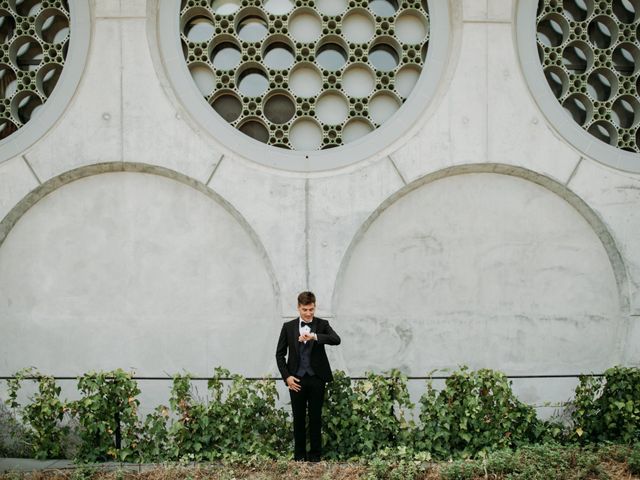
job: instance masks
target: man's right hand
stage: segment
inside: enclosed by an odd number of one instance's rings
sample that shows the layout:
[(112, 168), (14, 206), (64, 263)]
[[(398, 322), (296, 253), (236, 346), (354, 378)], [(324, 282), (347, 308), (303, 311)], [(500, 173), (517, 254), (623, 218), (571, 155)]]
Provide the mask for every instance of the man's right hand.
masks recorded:
[(295, 392), (299, 392), (301, 389), (301, 385), (299, 384), (300, 380), (297, 378), (293, 376), (289, 376), (286, 380), (289, 389)]

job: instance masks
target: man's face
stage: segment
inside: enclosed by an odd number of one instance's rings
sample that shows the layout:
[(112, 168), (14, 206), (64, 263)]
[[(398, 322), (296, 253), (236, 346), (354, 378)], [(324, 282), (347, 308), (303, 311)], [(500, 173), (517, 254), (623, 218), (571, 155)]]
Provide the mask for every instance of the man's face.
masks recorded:
[(299, 304), (297, 308), (301, 319), (306, 322), (312, 321), (314, 315), (315, 309), (315, 305), (316, 304), (313, 303), (306, 305), (301, 305)]

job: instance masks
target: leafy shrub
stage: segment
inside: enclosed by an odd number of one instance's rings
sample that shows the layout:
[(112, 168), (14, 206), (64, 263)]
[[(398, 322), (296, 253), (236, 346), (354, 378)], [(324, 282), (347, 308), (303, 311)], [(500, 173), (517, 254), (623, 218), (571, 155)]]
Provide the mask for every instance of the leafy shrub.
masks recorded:
[(409, 398), (406, 377), (396, 370), (388, 372), (388, 378), (368, 372), (365, 380), (353, 382), (340, 371), (335, 373), (333, 382), (328, 385), (324, 414), (325, 424), (323, 431), (325, 455), (329, 458), (348, 458), (371, 455), (382, 449), (407, 444), (411, 437), (413, 422), (407, 418), (409, 410), (414, 407)]
[(83, 462), (91, 462), (111, 460), (129, 461), (135, 459), (135, 452), (137, 445), (137, 430), (139, 401), (136, 397), (140, 392), (136, 381), (132, 379), (132, 374), (119, 369), (108, 372), (90, 372), (78, 378), (78, 388), (84, 397), (69, 404), (72, 413), (77, 417), (80, 429), (81, 444), (76, 459)]
[(157, 407), (154, 411), (146, 416), (144, 421), (138, 428), (138, 433), (136, 453), (142, 463), (155, 463), (164, 461), (170, 459), (170, 446), (171, 446), (168, 428), (169, 420), (169, 409), (162, 405)]
[(572, 438), (584, 442), (615, 441), (631, 443), (640, 441), (640, 369), (618, 366), (606, 370), (603, 377), (593, 377), (581, 376), (572, 405), (572, 419), (573, 423)]
[[(55, 458), (60, 458), (64, 456), (65, 440), (68, 434), (68, 427), (62, 424), (66, 409), (64, 404), (59, 398), (61, 390), (55, 383), (54, 377), (43, 375), (31, 367), (20, 371), (15, 374), (13, 379), (8, 380), (9, 396), (7, 403), (14, 411), (14, 420), (18, 415), (26, 423), (28, 433), (22, 438), (30, 447), (31, 455), (38, 459)], [(21, 408), (17, 400), (17, 395), (22, 383), (26, 379), (36, 382), (38, 386), (38, 392), (30, 398), (30, 403)]]
[[(323, 432), (326, 457), (332, 459), (368, 458), (367, 468), (370, 475), (388, 479), (421, 477), (426, 462), (434, 458), (476, 458), (476, 461), (453, 462), (442, 469), (444, 478), (470, 478), (477, 473), (508, 476), (512, 479), (542, 478), (551, 471), (559, 479), (562, 472), (572, 471), (595, 478), (605, 478), (600, 462), (612, 460), (621, 463), (628, 459), (629, 469), (640, 470), (640, 447), (630, 448), (638, 438), (638, 421), (640, 369), (618, 367), (608, 370), (603, 378), (582, 378), (573, 403), (571, 438), (585, 442), (610, 440), (627, 442), (627, 446), (602, 446), (596, 455), (584, 448), (579, 456), (575, 446), (561, 451), (554, 444), (522, 448), (515, 454), (512, 449), (553, 439), (563, 439), (561, 425), (537, 420), (534, 409), (514, 398), (510, 383), (503, 374), (489, 370), (470, 371), (463, 367), (448, 379), (443, 390), (438, 393), (429, 381), (420, 402), (419, 426), (413, 421), (406, 377), (394, 369), (385, 376), (368, 373), (365, 379), (353, 381), (339, 370), (327, 390)], [(276, 383), (270, 379), (254, 382), (218, 367), (208, 384), (206, 399), (197, 398), (190, 375), (178, 375), (173, 378), (169, 407), (160, 406), (143, 418), (138, 413), (138, 386), (130, 374), (121, 370), (88, 373), (78, 379), (81, 400), (66, 403), (60, 400), (60, 390), (53, 378), (27, 368), (9, 380), (7, 408), (0, 411), (0, 454), (6, 455), (21, 451), (26, 455), (47, 458), (61, 456), (73, 435), (79, 436), (77, 460), (83, 462), (111, 460), (138, 462), (262, 459), (284, 458), (290, 456), (292, 435), (287, 408), (277, 408)], [(19, 389), (26, 378), (37, 382), (37, 391), (22, 408), (17, 401)], [(69, 434), (68, 428), (74, 421), (78, 428)]]
[(443, 391), (436, 392), (431, 383), (427, 383), (427, 390), (420, 400), (421, 408), (420, 417), (421, 425), (416, 434), (416, 445), (440, 458), (455, 457), (468, 458), (479, 452), (513, 447), (533, 442), (541, 435), (543, 428), (533, 408), (519, 401), (514, 395), (511, 389), (511, 384), (504, 374), (488, 369), (469, 371), (464, 367), (447, 378)]
[(230, 371), (216, 367), (214, 376), (208, 383), (210, 397), (207, 404), (195, 400), (191, 389), (189, 376), (175, 376), (170, 403), (172, 408), (177, 415), (177, 420), (170, 428), (170, 450), (174, 459), (189, 455), (194, 459), (218, 459), (230, 454), (251, 455), (274, 457), (288, 451), (291, 435), (286, 413), (280, 409), (276, 408), (277, 392), (274, 382), (266, 379), (258, 382), (252, 382), (239, 375), (232, 375), (230, 385), (226, 390), (222, 379), (230, 376)]

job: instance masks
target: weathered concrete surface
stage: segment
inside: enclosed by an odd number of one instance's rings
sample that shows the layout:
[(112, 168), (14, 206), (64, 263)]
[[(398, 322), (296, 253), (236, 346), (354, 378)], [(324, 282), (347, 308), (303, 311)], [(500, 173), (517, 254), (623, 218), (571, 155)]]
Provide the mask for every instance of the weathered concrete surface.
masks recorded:
[(0, 164), (0, 184), (2, 187), (0, 190), (0, 219), (5, 217), (14, 206), (30, 191), (38, 185), (38, 181), (31, 170), (23, 157), (18, 157), (4, 162)]
[[(532, 374), (596, 372), (617, 363), (640, 365), (640, 257), (639, 176), (612, 170), (581, 156), (551, 129), (529, 93), (521, 73), (514, 42), (512, 19), (513, 0), (465, 0), (452, 3), (452, 67), (428, 116), (389, 153), (343, 169), (312, 174), (289, 173), (256, 165), (254, 159), (234, 157), (232, 146), (218, 144), (197, 128), (168, 86), (153, 36), (153, 3), (140, 0), (94, 0), (90, 56), (75, 97), (58, 123), (22, 156), (0, 164), (0, 268), (0, 372), (6, 375), (31, 364), (49, 373), (71, 375), (93, 368), (136, 367), (140, 375), (188, 370), (206, 376), (217, 363), (252, 376), (275, 371), (273, 352), (280, 321), (295, 314), (295, 295), (306, 287), (318, 291), (320, 314), (329, 317), (345, 343), (329, 351), (335, 366), (353, 373), (399, 367), (416, 374), (462, 363)], [(530, 402), (565, 400), (572, 381), (517, 382), (517, 390)], [(164, 387), (144, 383), (144, 403), (166, 400)], [(457, 175), (423, 183), (450, 174), (453, 166)]]
[[(209, 375), (215, 365), (227, 365), (244, 374), (267, 373), (272, 369), (272, 345), (261, 340), (265, 337), (276, 338), (279, 326), (272, 280), (261, 252), (243, 226), (218, 203), (184, 184), (155, 175), (128, 173), (110, 173), (77, 180), (48, 195), (19, 220), (0, 249), (0, 303), (2, 310), (2, 372), (12, 372), (30, 364), (53, 374), (75, 375), (91, 369), (133, 368), (141, 375), (161, 375), (186, 370), (198, 375)], [(259, 318), (253, 326), (246, 320)]]
[(399, 199), (377, 218), (354, 247), (338, 282), (336, 294), (336, 323), (346, 335), (342, 350), (351, 374), (359, 374), (368, 369), (379, 370), (399, 366), (414, 375), (424, 374), (429, 368), (453, 368), (460, 364), (501, 369), (510, 373), (570, 373), (602, 369), (621, 359), (616, 347), (621, 328), (621, 315), (616, 282), (608, 256), (600, 240), (582, 217), (561, 198), (539, 186), (515, 177), (491, 174), (468, 174), (442, 179), (422, 186)]

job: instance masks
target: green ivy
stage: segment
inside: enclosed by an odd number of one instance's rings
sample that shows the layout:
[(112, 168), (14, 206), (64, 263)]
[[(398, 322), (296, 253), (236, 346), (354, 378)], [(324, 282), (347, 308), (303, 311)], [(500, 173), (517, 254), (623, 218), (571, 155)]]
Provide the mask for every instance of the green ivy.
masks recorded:
[[(61, 388), (57, 386), (53, 377), (44, 375), (38, 372), (35, 368), (31, 367), (18, 371), (13, 378), (8, 380), (8, 396), (7, 405), (16, 412), (16, 416), (21, 418), (28, 427), (28, 434), (26, 440), (30, 445), (33, 456), (38, 459), (57, 458), (62, 458), (65, 454), (64, 448), (69, 429), (62, 424), (66, 410), (66, 406), (60, 399)], [(36, 394), (30, 398), (30, 403), (21, 408), (17, 400), (18, 392), (22, 386), (22, 382), (27, 379), (37, 383), (38, 389)]]
[[(370, 372), (362, 380), (352, 380), (341, 371), (335, 372), (335, 381), (327, 385), (323, 433), (325, 457), (332, 459), (368, 459), (372, 475), (389, 479), (416, 476), (431, 458), (476, 459), (485, 463), (452, 462), (451, 479), (477, 474), (479, 465), (496, 473), (519, 472), (514, 465), (521, 461), (506, 453), (522, 446), (542, 443), (554, 439), (586, 442), (619, 441), (632, 444), (640, 441), (640, 369), (616, 367), (606, 371), (604, 377), (581, 377), (572, 406), (572, 424), (567, 434), (562, 424), (538, 421), (534, 409), (516, 399), (506, 375), (492, 370), (470, 371), (465, 367), (449, 376), (440, 392), (429, 381), (419, 404), (419, 421), (416, 425), (405, 376), (395, 369), (382, 376)], [(65, 416), (70, 413), (75, 420), (79, 445), (76, 459), (82, 463), (110, 460), (136, 462), (236, 460), (243, 458), (268, 459), (289, 457), (292, 450), (292, 434), (288, 408), (277, 408), (278, 395), (275, 381), (268, 379), (255, 382), (217, 367), (201, 399), (189, 374), (173, 377), (169, 406), (160, 406), (144, 417), (139, 415), (139, 389), (131, 374), (121, 370), (88, 373), (78, 379), (79, 401), (67, 402), (60, 400), (60, 389), (52, 378), (31, 369), (20, 370), (9, 382), (7, 405), (13, 417), (25, 423), (26, 438), (33, 457), (46, 458), (62, 456), (68, 440)], [(25, 379), (37, 382), (38, 390), (22, 408), (18, 401), (18, 393)], [(522, 449), (520, 455), (547, 455), (551, 463), (555, 451), (550, 447), (543, 451)], [(630, 465), (639, 465), (637, 446)], [(580, 466), (587, 473), (597, 467), (588, 463)]]
[(131, 373), (119, 369), (109, 372), (90, 372), (78, 378), (78, 389), (83, 395), (81, 399), (69, 404), (70, 409), (80, 425), (79, 434), (82, 441), (76, 458), (81, 462), (91, 462), (112, 460), (129, 461), (136, 459), (138, 414), (139, 401), (136, 397), (141, 392)]
[(421, 449), (432, 452), (436, 457), (443, 458), (453, 457), (468, 458), (485, 451), (515, 447), (534, 442), (542, 435), (544, 428), (536, 416), (535, 410), (517, 399), (511, 389), (511, 384), (503, 373), (487, 369), (471, 371), (463, 366), (459, 371), (455, 372), (446, 380), (444, 389), (437, 393), (431, 382), (427, 382), (427, 390), (421, 398), (420, 427), (416, 432), (416, 444)]
[[(268, 379), (252, 382), (239, 375), (231, 375), (229, 371), (220, 367), (215, 369), (214, 377), (208, 381), (209, 398), (207, 404), (194, 399), (189, 375), (175, 377), (170, 402), (177, 419), (170, 428), (170, 445), (171, 457), (179, 459), (185, 456), (195, 460), (211, 460), (223, 458), (233, 453), (269, 457), (275, 457), (289, 450), (290, 439), (291, 435), (286, 412), (276, 407), (278, 396), (274, 381)], [(232, 378), (226, 388), (222, 378)]]
[(605, 371), (604, 377), (592, 377), (582, 376), (575, 392), (575, 397), (572, 403), (572, 414), (573, 428), (570, 437), (581, 442), (617, 441), (627, 443), (640, 442), (640, 369), (636, 368), (616, 366)]
[(365, 380), (353, 382), (342, 372), (336, 372), (333, 382), (328, 385), (324, 416), (325, 424), (323, 431), (325, 454), (328, 458), (341, 459), (372, 455), (382, 449), (404, 445), (410, 440), (414, 424), (408, 417), (413, 405), (410, 400), (407, 385), (407, 378), (397, 370), (392, 370), (385, 376), (367, 372)]

